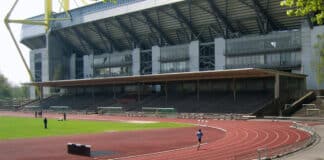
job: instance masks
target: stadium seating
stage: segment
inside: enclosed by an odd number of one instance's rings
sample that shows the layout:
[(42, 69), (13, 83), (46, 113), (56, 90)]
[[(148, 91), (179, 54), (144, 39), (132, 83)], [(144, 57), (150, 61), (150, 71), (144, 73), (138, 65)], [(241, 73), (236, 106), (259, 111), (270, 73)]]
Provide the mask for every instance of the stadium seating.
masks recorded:
[(199, 102), (198, 99), (197, 94), (190, 93), (184, 94), (170, 93), (166, 99), (165, 95), (156, 93), (144, 94), (140, 96), (141, 100), (139, 102), (137, 95), (132, 93), (130, 94), (118, 94), (114, 96), (101, 94), (94, 95), (71, 95), (55, 96), (42, 101), (38, 104), (32, 104), (41, 106), (44, 108), (48, 108), (51, 106), (69, 106), (70, 109), (75, 110), (95, 110), (99, 107), (122, 107), (124, 111), (130, 112), (135, 111), (141, 111), (141, 107), (176, 108), (177, 112), (181, 112), (190, 113), (194, 112), (201, 113), (252, 113), (261, 107), (272, 99), (273, 95), (269, 92), (253, 91), (247, 92), (237, 92), (236, 101), (233, 97), (233, 92), (201, 92), (199, 95)]

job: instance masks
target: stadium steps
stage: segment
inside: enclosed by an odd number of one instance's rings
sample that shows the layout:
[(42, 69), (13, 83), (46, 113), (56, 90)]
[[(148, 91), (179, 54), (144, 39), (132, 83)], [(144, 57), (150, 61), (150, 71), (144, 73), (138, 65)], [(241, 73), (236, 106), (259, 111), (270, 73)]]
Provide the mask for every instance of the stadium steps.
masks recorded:
[(306, 113), (306, 108), (308, 107), (303, 107), (295, 113), (293, 115), (294, 117), (311, 117), (315, 116), (324, 117), (324, 99), (317, 98), (313, 101), (309, 102), (309, 104), (315, 104), (321, 112), (319, 116), (318, 113), (311, 113), (307, 116)]
[[(314, 104), (312, 103), (316, 102), (316, 96), (315, 92), (311, 91), (309, 92), (308, 92), (303, 96), (294, 102), (293, 102), (289, 108), (284, 109), (282, 113), (284, 116), (288, 116), (295, 115), (298, 113), (301, 113), (304, 109), (304, 116), (306, 112), (306, 108), (303, 108), (303, 104)], [(319, 105), (321, 104), (317, 104), (317, 106)], [(301, 115), (303, 114), (298, 114)], [(285, 107), (284, 105), (283, 107)]]

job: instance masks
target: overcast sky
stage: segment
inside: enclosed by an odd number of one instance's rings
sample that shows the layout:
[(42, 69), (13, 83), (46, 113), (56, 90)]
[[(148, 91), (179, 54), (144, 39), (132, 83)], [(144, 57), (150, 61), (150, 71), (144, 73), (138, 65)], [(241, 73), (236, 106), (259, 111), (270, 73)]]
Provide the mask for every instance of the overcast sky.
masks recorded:
[[(0, 72), (6, 76), (12, 84), (18, 85), (21, 83), (30, 81), (27, 71), (25, 68), (16, 48), (3, 22), (5, 16), (8, 12), (15, 1), (16, 0), (3, 0), (0, 6), (0, 44), (1, 42), (0, 49)], [(18, 4), (12, 14), (10, 19), (23, 19), (44, 13), (44, 0), (20, 0)], [(21, 24), (11, 24), (11, 27), (14, 33), (17, 40), (20, 41), (20, 34)], [(22, 44), (19, 44), (22, 50), (25, 58), (29, 66), (29, 49)], [(57, 3), (58, 0), (53, 0), (54, 3), (53, 6), (54, 11), (58, 11), (59, 7)], [(82, 4), (80, 3), (76, 5), (75, 2), (79, 0), (71, 0), (71, 6), (75, 7)]]

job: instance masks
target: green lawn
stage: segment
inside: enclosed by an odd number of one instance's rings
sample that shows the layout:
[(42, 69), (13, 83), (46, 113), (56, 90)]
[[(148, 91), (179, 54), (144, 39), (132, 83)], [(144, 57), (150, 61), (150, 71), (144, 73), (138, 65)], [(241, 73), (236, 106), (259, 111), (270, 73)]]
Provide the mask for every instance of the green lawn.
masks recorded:
[(170, 123), (163, 122), (159, 123), (141, 124), (128, 123), (120, 122), (96, 121), (74, 120), (62, 121), (58, 121), (54, 119), (48, 119), (48, 129), (44, 129), (43, 124), (43, 120), (39, 118), (38, 119), (32, 118), (10, 117), (0, 117), (0, 139), (15, 139), (19, 138), (42, 137), (50, 136), (69, 135), (74, 134), (93, 133), (97, 133), (109, 131), (120, 131), (141, 130), (145, 129), (166, 128), (170, 128), (187, 127), (192, 126), (188, 124)]

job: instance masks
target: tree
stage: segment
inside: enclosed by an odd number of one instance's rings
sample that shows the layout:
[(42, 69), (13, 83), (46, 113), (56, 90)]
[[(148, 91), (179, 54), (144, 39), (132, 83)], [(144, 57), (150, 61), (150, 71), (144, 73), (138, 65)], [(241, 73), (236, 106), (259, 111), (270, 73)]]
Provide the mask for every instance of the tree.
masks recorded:
[(117, 3), (117, 0), (103, 0), (103, 2), (104, 2), (107, 3), (105, 2)]
[(317, 24), (323, 24), (324, 16), (324, 0), (282, 0), (280, 4), (281, 6), (285, 6), (291, 8), (287, 10), (287, 15), (292, 16), (305, 16), (310, 15), (313, 22), (317, 22)]
[(6, 77), (0, 73), (0, 99), (9, 98), (10, 98), (12, 94), (11, 91), (11, 87)]
[(28, 90), (27, 86), (14, 86), (8, 82), (7, 78), (2, 74), (0, 72), (0, 99), (4, 99), (19, 98), (27, 98), (28, 94)]

